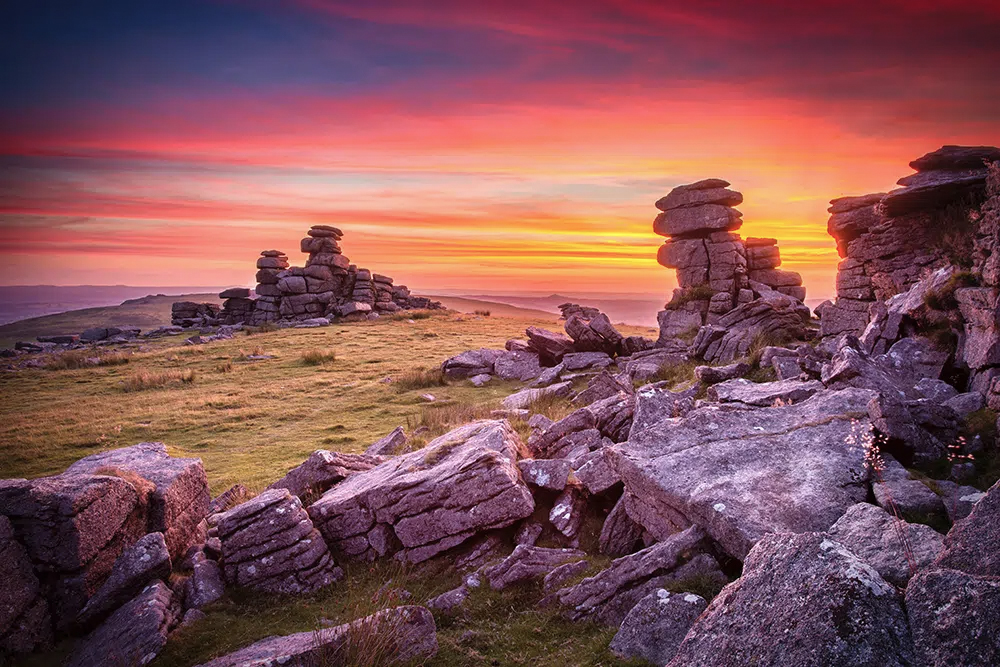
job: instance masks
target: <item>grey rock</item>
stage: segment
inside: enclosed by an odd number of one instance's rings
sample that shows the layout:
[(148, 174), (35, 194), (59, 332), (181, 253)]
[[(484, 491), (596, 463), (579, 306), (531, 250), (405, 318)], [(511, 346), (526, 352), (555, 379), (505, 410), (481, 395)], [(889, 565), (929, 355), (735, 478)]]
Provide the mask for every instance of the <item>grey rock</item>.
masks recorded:
[[(426, 662), (437, 653), (438, 647), (434, 618), (427, 608), (419, 606), (402, 606), (382, 610), (370, 616), (336, 627), (268, 638), (232, 653), (205, 663), (200, 667), (241, 667), (277, 665), (321, 665), (384, 664), (402, 665)], [(372, 640), (378, 637), (375, 647)]]
[(203, 537), (199, 524), (206, 517), (210, 499), (206, 474), (201, 459), (172, 457), (168, 455), (164, 444), (160, 442), (144, 442), (133, 446), (103, 452), (82, 458), (68, 468), (65, 474), (90, 473), (109, 468), (133, 473), (155, 485), (149, 499), (147, 532), (162, 532), (172, 559), (180, 560), (191, 545), (201, 542)]
[(401, 453), (405, 450), (407, 439), (403, 426), (398, 426), (391, 432), (371, 445), (365, 450), (365, 454), (371, 456), (389, 456)]
[(210, 516), (209, 522), (217, 531), (221, 543), (223, 580), (229, 585), (276, 593), (297, 594), (313, 592), (329, 585), (343, 576), (298, 498), (285, 489), (271, 489), (224, 513)]
[(609, 355), (603, 352), (574, 352), (568, 353), (561, 359), (565, 370), (569, 372), (594, 369), (605, 369), (613, 363)]
[(514, 536), (514, 540), (516, 545), (534, 546), (544, 530), (542, 524), (535, 521), (526, 521), (519, 527)]
[(512, 380), (527, 381), (538, 377), (542, 372), (538, 354), (527, 351), (509, 351), (500, 355), (494, 362), (494, 375), (503, 380)]
[(572, 391), (572, 382), (560, 382), (560, 383), (538, 388), (526, 388), (508, 396), (501, 402), (505, 409), (521, 409), (530, 408), (531, 404), (542, 397), (549, 396), (568, 396)]
[(85, 639), (82, 645), (68, 661), (67, 667), (103, 667), (110, 664), (137, 665), (146, 665), (154, 660), (166, 644), (168, 632), (177, 619), (178, 611), (171, 589), (161, 581), (156, 581), (119, 609)]
[(950, 521), (954, 523), (968, 516), (976, 502), (985, 496), (985, 493), (974, 487), (962, 485), (946, 480), (936, 480), (936, 485), (942, 493), (942, 499)]
[(420, 450), (393, 458), (366, 472), (353, 475), (334, 487), (309, 508), (309, 513), (327, 540), (337, 552), (351, 559), (368, 559), (402, 550), (399, 557), (414, 562), (420, 562), (460, 544), (479, 532), (511, 525), (534, 512), (534, 501), (517, 468), (517, 460), (525, 451), (517, 434), (506, 421), (485, 420), (464, 425), (436, 439)]
[(899, 180), (899, 184), (905, 186), (891, 191), (883, 198), (880, 207), (886, 217), (896, 217), (920, 210), (940, 208), (965, 197), (972, 193), (984, 191), (988, 171), (984, 164), (976, 168), (956, 170), (949, 169), (922, 171)]
[(599, 538), (599, 549), (600, 553), (616, 558), (633, 553), (641, 542), (643, 530), (642, 526), (631, 519), (625, 507), (626, 502), (623, 496), (615, 505), (605, 520)]
[(922, 482), (911, 477), (910, 473), (890, 456), (883, 454), (885, 469), (881, 472), (879, 480), (873, 482), (872, 489), (877, 503), (891, 514), (898, 514), (906, 520), (919, 523), (946, 521), (947, 515), (942, 499)]
[(681, 567), (706, 536), (698, 527), (693, 526), (643, 550), (614, 560), (609, 567), (575, 585), (557, 590), (553, 595), (554, 600), (567, 609), (567, 616), (574, 620), (591, 619), (610, 625), (619, 625), (632, 607), (647, 594), (650, 582), (655, 582), (655, 587), (662, 587), (663, 575), (669, 575)]
[(495, 369), (495, 361), (507, 352), (503, 350), (498, 350), (486, 348), (475, 350), (469, 350), (446, 360), (442, 365), (442, 370), (447, 377), (455, 379), (462, 379), (484, 374), (493, 374)]
[(727, 206), (736, 206), (743, 202), (742, 193), (725, 189), (730, 184), (722, 179), (706, 179), (689, 185), (682, 185), (675, 188), (667, 195), (657, 201), (655, 205), (659, 210), (664, 211), (674, 208), (687, 207), (711, 203)]
[(526, 329), (530, 349), (537, 353), (542, 364), (548, 366), (553, 366), (559, 363), (564, 355), (573, 351), (573, 340), (564, 334), (556, 333), (537, 327), (531, 326)]
[(855, 427), (851, 421), (863, 415), (873, 393), (865, 390), (851, 389), (840, 391), (823, 391), (800, 403), (780, 407), (748, 409), (711, 405), (693, 410), (682, 418), (668, 418), (647, 428), (625, 443), (611, 449), (627, 493), (641, 499), (647, 510), (640, 516), (629, 514), (655, 536), (668, 535), (693, 523), (701, 526), (729, 555), (742, 560), (756, 541), (768, 533), (825, 530), (852, 505), (865, 499), (867, 492), (862, 453), (845, 444)]
[(558, 566), (545, 575), (543, 582), (543, 591), (549, 593), (563, 586), (571, 580), (583, 574), (590, 568), (590, 562), (584, 559), (566, 563)]
[(1000, 576), (1000, 495), (1000, 482), (996, 482), (984, 496), (975, 503), (969, 515), (955, 524), (945, 538), (945, 551), (937, 562), (938, 567), (960, 570), (974, 575)]
[(703, 366), (696, 367), (694, 372), (697, 379), (704, 384), (711, 385), (742, 377), (749, 373), (751, 369), (749, 364), (741, 362), (719, 367)]
[(913, 665), (915, 657), (905, 614), (898, 593), (874, 569), (824, 533), (771, 534), (763, 538), (746, 557), (742, 577), (722, 590), (692, 627), (668, 666), (677, 667), (748, 665), (858, 666)]
[(982, 395), (977, 392), (970, 392), (959, 394), (943, 402), (943, 405), (954, 410), (957, 415), (962, 418), (985, 407), (985, 401)]
[(1000, 663), (1000, 635), (996, 632), (1000, 624), (1000, 578), (976, 575), (951, 569), (934, 568), (923, 571), (913, 578), (906, 590), (906, 606), (916, 654), (921, 658), (919, 665), (960, 665), (964, 667), (989, 667)]
[(939, 403), (944, 403), (958, 396), (958, 391), (948, 383), (938, 379), (926, 378), (920, 378), (914, 388), (920, 397)]
[(80, 613), (77, 623), (82, 627), (91, 627), (141, 592), (147, 585), (156, 580), (167, 580), (172, 570), (171, 559), (162, 533), (149, 533), (121, 553), (116, 560), (108, 578)]
[(248, 489), (242, 484), (235, 484), (210, 502), (207, 515), (223, 512), (249, 499), (253, 496)]
[(482, 572), (494, 590), (501, 590), (513, 584), (544, 577), (550, 573), (557, 567), (572, 562), (580, 561), (586, 557), (586, 553), (576, 549), (561, 549), (519, 545), (507, 558), (497, 564), (485, 567)]
[(323, 493), (331, 487), (353, 474), (369, 470), (383, 462), (386, 457), (369, 454), (345, 454), (323, 450), (316, 450), (306, 461), (289, 471), (284, 477), (270, 485), (267, 489), (287, 489), (291, 494), (303, 499), (313, 498)]
[(1000, 148), (989, 146), (968, 146), (946, 145), (910, 162), (909, 166), (916, 171), (943, 170), (954, 170), (978, 168), (982, 168), (985, 162), (992, 162), (1000, 160)]
[(943, 551), (944, 537), (929, 526), (910, 523), (897, 519), (881, 508), (867, 503), (860, 503), (851, 507), (828, 531), (831, 538), (842, 544), (862, 560), (869, 564), (887, 581), (903, 588), (915, 572), (929, 566)]
[(742, 225), (742, 218), (739, 212), (732, 208), (717, 204), (706, 204), (698, 206), (670, 209), (659, 214), (654, 221), (653, 232), (662, 236), (684, 236), (699, 235), (719, 231), (734, 231)]
[(708, 604), (701, 596), (687, 592), (672, 593), (664, 589), (658, 589), (640, 600), (625, 618), (610, 645), (610, 651), (622, 658), (640, 658), (657, 665), (664, 665), (672, 659), (688, 631)]
[(49, 645), (53, 640), (48, 604), (40, 589), (40, 582), (33, 571), (30, 559), (25, 549), (17, 540), (10, 520), (0, 514), (0, 601), (0, 652), (7, 654), (28, 653), (35, 649)]
[(632, 424), (630, 428), (629, 439), (638, 438), (640, 434), (651, 426), (665, 419), (683, 417), (694, 408), (694, 400), (697, 393), (697, 387), (678, 392), (673, 392), (664, 387), (653, 385), (645, 385), (635, 392), (635, 406)]
[(471, 384), (476, 387), (482, 387), (492, 380), (492, 376), (488, 374), (479, 374), (469, 378)]
[(194, 556), (192, 566), (192, 574), (187, 580), (185, 585), (184, 606), (188, 609), (199, 609), (220, 599), (224, 593), (224, 586), (220, 566), (214, 561), (207, 558), (203, 552), (199, 551)]
[(571, 540), (575, 539), (578, 535), (584, 519), (587, 498), (585, 493), (579, 488), (575, 486), (568, 486), (556, 499), (549, 515), (549, 521), (558, 531)]
[(517, 463), (525, 482), (532, 486), (558, 491), (562, 491), (565, 487), (571, 470), (571, 462), (566, 459), (523, 459)]
[(613, 463), (606, 450), (601, 448), (585, 456), (574, 472), (575, 476), (592, 495), (603, 493), (621, 481), (617, 471), (613, 468)]
[(711, 387), (708, 392), (710, 398), (723, 402), (737, 402), (747, 405), (764, 407), (774, 405), (778, 402), (785, 403), (796, 403), (806, 399), (815, 394), (824, 388), (823, 383), (819, 381), (803, 381), (792, 379), (766, 383), (758, 383), (741, 378), (720, 383)]

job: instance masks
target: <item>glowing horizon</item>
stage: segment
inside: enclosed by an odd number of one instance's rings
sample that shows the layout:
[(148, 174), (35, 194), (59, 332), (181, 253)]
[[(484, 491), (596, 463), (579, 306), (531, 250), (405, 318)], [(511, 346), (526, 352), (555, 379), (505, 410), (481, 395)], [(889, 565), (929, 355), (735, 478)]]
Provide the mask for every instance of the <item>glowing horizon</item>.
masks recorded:
[(657, 265), (653, 202), (676, 185), (710, 177), (724, 178), (744, 194), (742, 235), (778, 237), (784, 268), (802, 272), (810, 298), (831, 297), (838, 254), (825, 229), (830, 198), (892, 189), (913, 159), (944, 144), (1000, 144), (1000, 110), (990, 96), (1000, 89), (999, 9), (994, 3), (821, 3), (806, 10), (794, 2), (707, 8), (634, 0), (573, 5), (547, 0), (529, 3), (377, 2), (360, 9), (352, 3), (303, 0), (281, 8), (251, 0), (222, 0), (216, 3), (179, 3), (165, 15), (111, 1), (54, 12), (2, 9), (5, 61), (17, 64), (0, 82), (0, 247), (4, 254), (0, 284), (251, 285), (258, 251), (279, 248), (301, 266), (298, 242), (312, 223), (341, 226), (345, 255), (418, 290), (670, 292), (674, 273)]

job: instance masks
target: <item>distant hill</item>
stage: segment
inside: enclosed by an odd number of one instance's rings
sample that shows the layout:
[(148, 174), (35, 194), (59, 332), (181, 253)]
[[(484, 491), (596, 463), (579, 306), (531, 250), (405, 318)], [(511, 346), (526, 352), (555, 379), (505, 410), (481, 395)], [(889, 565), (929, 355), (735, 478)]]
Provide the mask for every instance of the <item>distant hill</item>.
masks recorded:
[(439, 301), (445, 306), (450, 309), (466, 313), (473, 313), (478, 310), (489, 311), (491, 315), (524, 319), (535, 319), (552, 320), (557, 319), (558, 311), (519, 307), (498, 301), (491, 297), (476, 298), (432, 295), (426, 295), (432, 299)]
[(558, 305), (569, 302), (600, 308), (615, 323), (624, 323), (643, 326), (657, 326), (657, 314), (663, 307), (669, 296), (657, 297), (650, 295), (631, 294), (627, 295), (602, 294), (573, 296), (560, 294), (553, 294), (546, 296), (492, 295), (472, 295), (466, 298), (506, 303), (513, 306), (539, 310), (559, 315)]
[(215, 286), (182, 286), (178, 287), (146, 286), (126, 286), (122, 285), (104, 286), (95, 285), (69, 286), (36, 285), (32, 286), (0, 286), (0, 326), (20, 320), (74, 310), (119, 305), (125, 300), (160, 294), (175, 297), (185, 294), (219, 293), (223, 288)]
[(134, 326), (146, 330), (170, 324), (172, 303), (181, 300), (221, 303), (216, 292), (210, 293), (179, 295), (147, 295), (125, 301), (119, 305), (80, 309), (21, 320), (0, 326), (0, 348), (10, 347), (17, 341), (32, 341), (38, 336), (81, 333), (86, 328), (104, 326)]

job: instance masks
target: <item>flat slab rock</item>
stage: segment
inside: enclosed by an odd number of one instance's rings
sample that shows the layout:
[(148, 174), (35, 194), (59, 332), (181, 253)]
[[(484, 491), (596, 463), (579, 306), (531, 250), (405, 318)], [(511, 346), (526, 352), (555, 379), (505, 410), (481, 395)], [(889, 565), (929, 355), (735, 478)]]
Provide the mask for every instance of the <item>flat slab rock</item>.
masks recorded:
[(517, 461), (526, 451), (517, 434), (505, 420), (483, 420), (464, 425), (436, 439), (420, 450), (396, 457), (368, 471), (353, 475), (334, 487), (309, 508), (309, 514), (335, 552), (349, 559), (367, 559), (399, 552), (399, 558), (418, 563), (456, 546), (481, 531), (508, 526), (534, 512), (534, 500), (518, 469)]
[(823, 391), (802, 402), (788, 406), (753, 409), (711, 405), (693, 410), (684, 417), (667, 418), (640, 431), (627, 442), (610, 449), (628, 495), (642, 500), (641, 514), (630, 512), (631, 517), (655, 535), (665, 535), (692, 524), (700, 525), (732, 557), (742, 560), (758, 540), (768, 533), (826, 530), (852, 505), (867, 499), (866, 475), (860, 450), (853, 449), (845, 442), (852, 431), (852, 418), (865, 423), (866, 405), (874, 394), (868, 390), (848, 389), (840, 391)]
[(206, 474), (201, 459), (170, 457), (163, 442), (144, 442), (133, 446), (99, 453), (81, 459), (69, 467), (65, 473), (93, 473), (103, 468), (115, 468), (131, 472), (154, 484), (155, 488), (150, 499), (147, 532), (162, 532), (172, 559), (179, 560), (190, 546), (202, 538), (198, 525), (207, 515), (210, 498)]
[(586, 558), (586, 553), (576, 549), (547, 548), (531, 546), (518, 545), (509, 556), (499, 563), (487, 567), (481, 571), (494, 590), (501, 590), (515, 583), (544, 577), (556, 568), (567, 563), (580, 561)]
[(875, 570), (825, 533), (772, 534), (762, 538), (745, 559), (742, 578), (725, 587), (691, 628), (668, 667), (740, 667), (751, 664), (766, 665), (905, 667), (916, 663), (906, 617), (899, 594)]
[(401, 606), (380, 611), (370, 616), (342, 625), (313, 632), (305, 632), (284, 636), (270, 637), (235, 652), (203, 664), (199, 667), (240, 667), (282, 665), (318, 665), (345, 666), (359, 664), (373, 664), (371, 655), (366, 655), (365, 644), (358, 639), (378, 637), (378, 656), (389, 661), (376, 664), (419, 664), (437, 654), (436, 627), (431, 613), (427, 608), (419, 606)]
[(85, 639), (83, 644), (68, 661), (67, 667), (102, 667), (115, 664), (130, 665), (146, 665), (153, 661), (166, 644), (168, 632), (178, 619), (179, 607), (170, 588), (161, 581), (156, 581), (119, 609)]
[(610, 650), (616, 655), (623, 658), (640, 658), (656, 665), (664, 665), (672, 659), (688, 631), (708, 604), (701, 596), (691, 593), (672, 593), (664, 589), (658, 589), (642, 599), (628, 614), (610, 644)]
[(738, 378), (719, 383), (709, 388), (708, 396), (722, 402), (737, 402), (749, 405), (763, 407), (771, 406), (778, 402), (791, 403), (799, 402), (808, 398), (824, 388), (823, 383), (817, 380), (813, 381), (801, 381), (797, 379), (788, 379), (775, 382), (757, 383), (746, 379)]
[(224, 513), (213, 515), (209, 520), (221, 543), (221, 565), (225, 581), (231, 585), (278, 593), (298, 594), (316, 591), (342, 578), (343, 573), (336, 565), (325, 543), (304, 509), (298, 497), (291, 495), (287, 489), (271, 489)]

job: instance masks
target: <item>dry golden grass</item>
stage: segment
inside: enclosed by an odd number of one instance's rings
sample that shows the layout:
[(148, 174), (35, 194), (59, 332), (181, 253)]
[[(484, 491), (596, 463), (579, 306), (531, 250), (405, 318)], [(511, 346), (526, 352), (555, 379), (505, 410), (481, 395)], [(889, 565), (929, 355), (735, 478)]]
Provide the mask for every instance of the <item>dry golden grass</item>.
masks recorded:
[(300, 358), (305, 365), (314, 366), (321, 366), (336, 361), (336, 354), (334, 350), (327, 350), (313, 349), (302, 353)]

